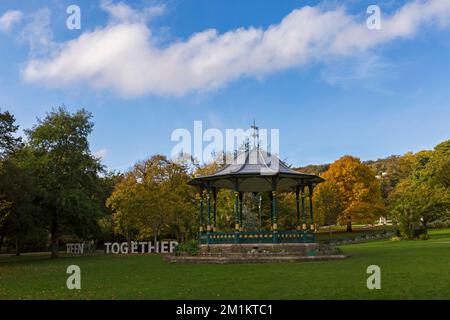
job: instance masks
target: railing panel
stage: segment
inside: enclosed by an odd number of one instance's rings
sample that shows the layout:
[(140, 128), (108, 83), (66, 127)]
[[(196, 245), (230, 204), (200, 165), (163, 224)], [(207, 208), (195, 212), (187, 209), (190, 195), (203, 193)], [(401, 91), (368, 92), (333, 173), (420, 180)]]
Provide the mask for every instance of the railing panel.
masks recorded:
[(220, 244), (245, 243), (249, 244), (254, 243), (311, 243), (315, 242), (315, 234), (308, 231), (298, 230), (294, 230), (290, 231), (278, 231), (274, 233), (270, 231), (262, 231), (226, 232), (218, 232), (202, 233), (200, 236), (200, 244)]

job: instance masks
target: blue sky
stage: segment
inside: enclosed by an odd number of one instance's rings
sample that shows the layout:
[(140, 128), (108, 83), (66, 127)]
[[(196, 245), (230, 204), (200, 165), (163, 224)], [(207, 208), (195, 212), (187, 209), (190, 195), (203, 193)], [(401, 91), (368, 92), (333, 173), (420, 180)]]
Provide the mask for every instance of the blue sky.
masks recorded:
[[(450, 1), (331, 1), (219, 0), (117, 1), (6, 1), (0, 2), (0, 107), (14, 114), (22, 128), (29, 128), (50, 109), (63, 104), (73, 111), (83, 106), (94, 115), (95, 127), (91, 139), (91, 149), (104, 155), (103, 162), (111, 169), (125, 170), (136, 162), (156, 153), (169, 154), (175, 143), (170, 140), (171, 133), (178, 128), (193, 130), (193, 120), (203, 120), (203, 128), (248, 128), (254, 117), (261, 128), (280, 128), (280, 156), (295, 166), (331, 162), (348, 153), (365, 160), (427, 149), (450, 137)], [(381, 7), (381, 30), (366, 30), (367, 6), (375, 3)], [(81, 9), (81, 30), (67, 30), (66, 7), (76, 3)], [(5, 14), (12, 11), (18, 13), (11, 23), (6, 23)], [(198, 34), (206, 36), (195, 41), (189, 41)], [(305, 42), (301, 42), (305, 34), (313, 34)], [(108, 43), (104, 38), (112, 35), (114, 40)], [(205, 34), (214, 28), (217, 33)], [(314, 9), (307, 12), (305, 5)]]

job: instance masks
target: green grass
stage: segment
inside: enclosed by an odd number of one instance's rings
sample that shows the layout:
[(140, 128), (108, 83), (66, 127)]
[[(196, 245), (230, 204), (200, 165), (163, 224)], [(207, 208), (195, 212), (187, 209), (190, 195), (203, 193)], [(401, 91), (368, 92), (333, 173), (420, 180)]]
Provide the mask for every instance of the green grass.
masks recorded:
[[(165, 263), (161, 256), (119, 256), (105, 255), (74, 257), (62, 257), (54, 261), (39, 255), (32, 255), (20, 257), (0, 257), (0, 299), (7, 299), (450, 299), (450, 229), (431, 230), (431, 239), (426, 241), (375, 241), (359, 244), (341, 246), (345, 252), (353, 254), (351, 258), (341, 261), (298, 263), (229, 265), (186, 265)], [(82, 272), (82, 291), (66, 289), (66, 267), (72, 264), (80, 265)], [(366, 268), (373, 264), (380, 266), (382, 274), (381, 279), (382, 290), (368, 290), (366, 286)]]

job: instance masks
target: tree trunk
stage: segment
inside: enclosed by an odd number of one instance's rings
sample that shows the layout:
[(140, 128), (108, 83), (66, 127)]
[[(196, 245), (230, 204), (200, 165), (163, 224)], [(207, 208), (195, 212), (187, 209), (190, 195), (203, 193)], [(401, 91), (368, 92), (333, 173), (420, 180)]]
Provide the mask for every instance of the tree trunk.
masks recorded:
[(126, 253), (131, 254), (132, 241), (131, 236), (129, 232), (127, 232), (127, 237), (128, 251), (128, 252)]
[(428, 228), (427, 224), (428, 226), (428, 221), (424, 219), (422, 222), (423, 227), (426, 235), (428, 234)]
[(1, 234), (0, 235), (0, 253), (2, 252), (2, 248), (6, 233), (6, 232), (2, 230)]
[(52, 219), (51, 241), (51, 250), (52, 248), (51, 257), (53, 259), (57, 257), (58, 257), (58, 249), (59, 231), (59, 227), (58, 214), (56, 210), (53, 214)]
[(348, 221), (347, 224), (347, 228), (346, 232), (347, 232), (351, 233), (352, 231), (352, 225), (351, 221)]
[(156, 229), (154, 229), (154, 245), (156, 246), (158, 235), (158, 230)]
[(19, 240), (16, 239), (16, 254), (14, 255), (19, 256), (20, 256), (21, 252), (20, 251), (20, 245)]

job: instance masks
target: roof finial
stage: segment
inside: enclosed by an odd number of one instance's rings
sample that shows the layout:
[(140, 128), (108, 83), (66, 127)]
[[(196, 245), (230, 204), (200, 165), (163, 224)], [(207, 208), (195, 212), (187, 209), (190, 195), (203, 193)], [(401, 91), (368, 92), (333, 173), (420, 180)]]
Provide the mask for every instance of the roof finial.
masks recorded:
[(252, 124), (251, 129), (253, 129), (252, 135), (251, 135), (253, 139), (253, 145), (259, 149), (260, 145), (259, 138), (259, 127), (256, 126), (255, 119), (253, 119), (253, 126)]

